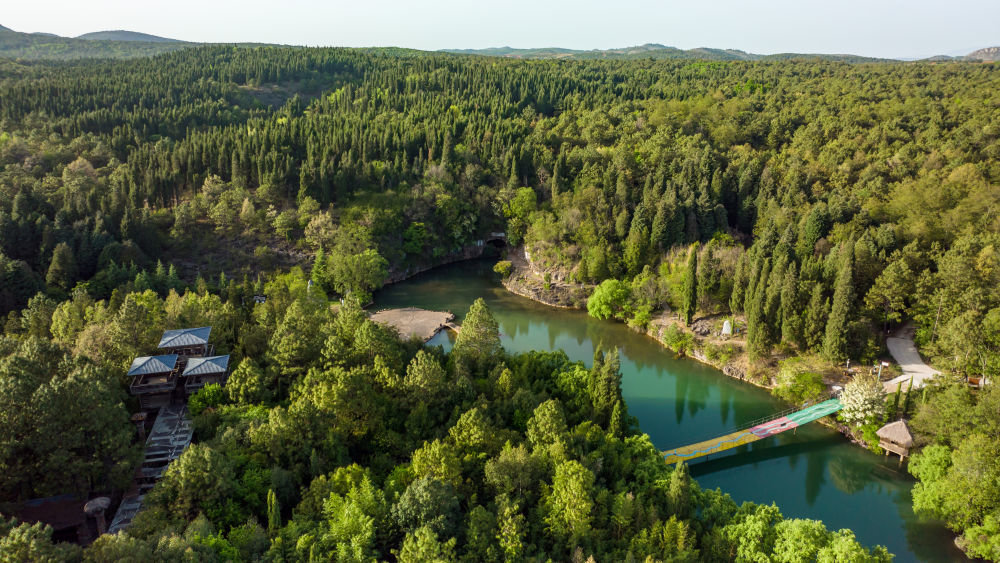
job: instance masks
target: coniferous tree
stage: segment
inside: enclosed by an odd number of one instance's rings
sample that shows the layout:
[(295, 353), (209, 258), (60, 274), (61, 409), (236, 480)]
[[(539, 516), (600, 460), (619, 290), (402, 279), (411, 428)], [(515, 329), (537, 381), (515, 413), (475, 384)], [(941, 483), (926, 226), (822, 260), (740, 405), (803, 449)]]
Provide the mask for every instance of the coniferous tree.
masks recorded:
[(799, 300), (798, 279), (798, 271), (794, 261), (787, 268), (782, 282), (781, 293), (781, 340), (803, 348), (802, 335), (802, 323), (801, 304)]
[(818, 283), (814, 283), (804, 321), (804, 339), (809, 349), (816, 350), (821, 343), (829, 314), (830, 307), (828, 298), (824, 298), (822, 284)]
[(850, 321), (850, 313), (854, 303), (853, 254), (853, 245), (845, 245), (844, 257), (838, 274), (834, 291), (833, 303), (827, 323), (823, 343), (823, 355), (831, 362), (839, 363), (847, 359), (847, 328)]
[(767, 321), (766, 301), (768, 285), (767, 280), (770, 274), (770, 258), (764, 258), (758, 280), (754, 285), (754, 294), (749, 306), (746, 311), (747, 327), (747, 350), (750, 358), (755, 360), (763, 358), (770, 352), (771, 342)]
[(66, 290), (70, 289), (76, 278), (76, 262), (72, 251), (65, 242), (61, 242), (55, 248), (46, 277), (46, 283), (51, 286)]
[(478, 298), (470, 308), (463, 322), (451, 354), (458, 361), (467, 362), (467, 365), (484, 372), (498, 360), (503, 349), (500, 340), (499, 325), (483, 298)]
[(315, 256), (310, 274), (310, 278), (313, 283), (320, 287), (325, 291), (329, 291), (329, 279), (326, 255), (321, 245)]
[(268, 489), (267, 498), (268, 533), (272, 536), (276, 535), (282, 525), (281, 520), (280, 508), (274, 489)]
[(734, 313), (744, 312), (745, 295), (747, 282), (747, 259), (748, 253), (742, 253), (737, 261), (736, 268), (733, 280), (733, 287), (729, 304), (730, 310)]
[(685, 324), (690, 325), (693, 319), (697, 306), (697, 277), (698, 257), (699, 243), (696, 242), (690, 249), (687, 264), (687, 269), (685, 273), (684, 283), (683, 312), (685, 320)]

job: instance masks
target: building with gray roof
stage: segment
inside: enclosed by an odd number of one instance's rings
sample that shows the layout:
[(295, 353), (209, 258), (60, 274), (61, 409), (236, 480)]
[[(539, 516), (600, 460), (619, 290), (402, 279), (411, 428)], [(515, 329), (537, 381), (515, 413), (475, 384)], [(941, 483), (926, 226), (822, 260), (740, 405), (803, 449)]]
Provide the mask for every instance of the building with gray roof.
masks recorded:
[(200, 358), (190, 358), (182, 374), (185, 378), (185, 391), (190, 394), (209, 384), (224, 384), (228, 373), (229, 355)]

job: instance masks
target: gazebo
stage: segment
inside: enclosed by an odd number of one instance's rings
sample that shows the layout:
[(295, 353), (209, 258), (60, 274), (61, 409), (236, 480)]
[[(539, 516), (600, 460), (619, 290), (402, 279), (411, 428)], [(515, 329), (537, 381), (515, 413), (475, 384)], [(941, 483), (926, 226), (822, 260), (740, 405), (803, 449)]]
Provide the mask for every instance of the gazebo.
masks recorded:
[(900, 465), (902, 462), (903, 458), (909, 455), (909, 449), (913, 444), (913, 438), (905, 421), (899, 420), (882, 426), (877, 432), (880, 440), (879, 444), (886, 452), (886, 457), (891, 452), (900, 456)]
[(139, 396), (144, 409), (149, 409), (161, 406), (164, 399), (169, 400), (169, 395), (176, 386), (178, 376), (176, 369), (177, 355), (174, 354), (140, 357), (134, 359), (126, 375), (132, 378), (130, 390), (133, 395)]
[(230, 355), (203, 358), (194, 358), (190, 359), (183, 373), (185, 380), (185, 391), (189, 394), (193, 393), (200, 389), (206, 385), (215, 383), (224, 384), (227, 376)]
[(157, 348), (167, 353), (178, 355), (182, 361), (190, 357), (209, 356), (211, 351), (208, 343), (212, 327), (200, 327), (171, 330), (166, 330), (163, 334)]

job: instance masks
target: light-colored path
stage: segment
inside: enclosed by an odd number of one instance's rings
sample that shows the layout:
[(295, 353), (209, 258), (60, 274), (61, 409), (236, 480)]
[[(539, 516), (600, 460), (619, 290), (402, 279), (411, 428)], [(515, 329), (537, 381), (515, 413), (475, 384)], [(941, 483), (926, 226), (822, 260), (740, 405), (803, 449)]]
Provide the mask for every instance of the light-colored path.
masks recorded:
[(912, 323), (907, 323), (892, 336), (887, 339), (887, 346), (891, 354), (903, 371), (902, 375), (883, 383), (886, 392), (895, 392), (900, 383), (905, 390), (912, 376), (914, 388), (922, 388), (926, 381), (941, 373), (924, 363), (917, 350), (913, 341), (914, 329)]
[(440, 330), (446, 327), (451, 328), (457, 332), (458, 328), (453, 322), (455, 316), (449, 312), (432, 311), (409, 307), (407, 308), (382, 310), (371, 315), (371, 321), (391, 326), (397, 329), (400, 335), (404, 339), (415, 337), (426, 342)]

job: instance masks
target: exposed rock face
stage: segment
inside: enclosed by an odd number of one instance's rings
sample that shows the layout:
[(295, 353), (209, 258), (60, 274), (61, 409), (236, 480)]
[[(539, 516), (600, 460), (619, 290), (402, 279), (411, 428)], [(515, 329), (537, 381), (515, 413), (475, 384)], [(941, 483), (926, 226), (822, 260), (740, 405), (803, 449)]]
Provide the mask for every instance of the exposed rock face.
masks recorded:
[(566, 308), (585, 309), (587, 299), (595, 287), (566, 281), (567, 273), (558, 271), (542, 271), (532, 262), (530, 253), (522, 247), (510, 249), (507, 256), (513, 267), (513, 272), (501, 282), (507, 290), (518, 295), (552, 306)]
[(456, 252), (447, 254), (437, 259), (433, 259), (429, 260), (425, 263), (414, 265), (406, 269), (391, 269), (385, 282), (387, 284), (396, 283), (407, 279), (416, 275), (430, 270), (436, 267), (456, 262), (478, 258), (483, 255), (485, 247), (477, 245), (469, 245)]
[(995, 46), (977, 50), (967, 55), (967, 58), (987, 62), (991, 62), (1000, 61), (1000, 46)]
[(738, 378), (742, 380), (746, 378), (746, 374), (744, 370), (738, 366), (731, 364), (726, 364), (722, 369), (723, 373), (729, 377)]

